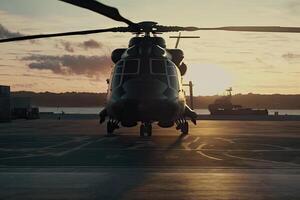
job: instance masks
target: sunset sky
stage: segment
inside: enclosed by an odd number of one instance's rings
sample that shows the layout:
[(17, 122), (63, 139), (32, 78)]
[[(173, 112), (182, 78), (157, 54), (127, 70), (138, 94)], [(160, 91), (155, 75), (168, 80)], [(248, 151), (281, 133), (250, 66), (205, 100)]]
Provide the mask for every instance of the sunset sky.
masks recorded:
[[(285, 33), (248, 33), (215, 31), (203, 32), (183, 33), (181, 35), (199, 35), (201, 39), (190, 39), (182, 40), (179, 46), (185, 53), (185, 60), (189, 68), (184, 80), (194, 82), (196, 95), (207, 95), (222, 94), (223, 90), (230, 86), (234, 87), (234, 93), (257, 93), (270, 94), (274, 93), (289, 94), (300, 94), (300, 34)], [(40, 40), (0, 44), (0, 85), (10, 85), (13, 91), (23, 90), (41, 92), (45, 91), (56, 92), (74, 91), (79, 92), (106, 92), (106, 86), (105, 79), (109, 77), (111, 63), (109, 59), (112, 50), (119, 47), (126, 47), (132, 34), (112, 33), (84, 36), (77, 36)], [(134, 22), (138, 22), (147, 20), (156, 21), (163, 25), (197, 26), (204, 27), (243, 25), (284, 26), (300, 26), (300, 0), (213, 0), (206, 1), (196, 0), (187, 0), (183, 1), (171, 0), (154, 0), (150, 1), (142, 0), (102, 0), (101, 2), (118, 8), (121, 14)], [(17, 36), (17, 32), (24, 34), (31, 34), (48, 33), (103, 28), (126, 25), (114, 21), (92, 12), (55, 0), (0, 0), (0, 38)], [(174, 47), (176, 40), (167, 38), (172, 34), (163, 34), (169, 47)]]

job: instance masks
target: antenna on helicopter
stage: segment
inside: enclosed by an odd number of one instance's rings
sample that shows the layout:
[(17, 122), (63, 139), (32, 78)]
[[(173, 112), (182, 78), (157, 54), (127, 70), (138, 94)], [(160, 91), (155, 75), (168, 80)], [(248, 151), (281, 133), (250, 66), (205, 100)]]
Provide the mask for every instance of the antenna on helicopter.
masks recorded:
[(177, 39), (175, 46), (175, 48), (178, 48), (180, 40), (182, 37), (183, 39), (190, 38), (195, 39), (196, 38), (200, 38), (200, 36), (181, 36), (181, 32), (180, 31), (178, 36), (172, 36), (168, 37), (171, 38), (175, 39), (173, 38)]

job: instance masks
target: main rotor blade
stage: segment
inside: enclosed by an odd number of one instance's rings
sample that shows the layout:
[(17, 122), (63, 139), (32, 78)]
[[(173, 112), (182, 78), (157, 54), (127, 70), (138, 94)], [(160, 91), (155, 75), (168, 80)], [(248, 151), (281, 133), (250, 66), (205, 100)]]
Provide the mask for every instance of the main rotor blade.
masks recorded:
[(132, 25), (136, 24), (127, 19), (121, 16), (119, 12), (116, 8), (108, 6), (99, 2), (95, 0), (59, 0), (76, 6), (83, 8), (93, 11), (97, 13), (105, 16), (114, 20), (118, 21), (123, 22), (129, 25), (129, 26)]
[(160, 32), (170, 32), (187, 31), (191, 31), (210, 30), (216, 30), (231, 31), (250, 32), (271, 32), (290, 33), (300, 33), (300, 27), (291, 27), (271, 26), (231, 26), (221, 27), (209, 28), (189, 27), (169, 26), (157, 26), (157, 31)]
[(118, 27), (114, 28), (103, 29), (89, 30), (82, 31), (68, 32), (60, 33), (46, 34), (34, 35), (24, 36), (12, 38), (4, 39), (0, 40), (0, 43), (3, 43), (17, 41), (30, 40), (34, 39), (47, 38), (57, 37), (64, 36), (83, 35), (99, 33), (110, 32), (127, 32), (129, 31), (128, 27)]
[(290, 27), (272, 26), (229, 26), (227, 27), (222, 27), (215, 29), (217, 30), (232, 31), (236, 31), (253, 32), (274, 32), (291, 33), (300, 33), (300, 27)]

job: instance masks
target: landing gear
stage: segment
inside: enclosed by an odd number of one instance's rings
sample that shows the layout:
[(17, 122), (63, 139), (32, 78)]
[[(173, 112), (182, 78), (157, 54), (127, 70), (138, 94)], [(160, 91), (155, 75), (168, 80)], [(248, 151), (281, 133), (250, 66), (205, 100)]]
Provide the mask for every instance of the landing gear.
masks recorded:
[(186, 135), (187, 134), (189, 133), (189, 125), (187, 121), (185, 121), (187, 120), (183, 118), (176, 121), (177, 126), (176, 129), (181, 131), (181, 133)]
[(185, 121), (182, 125), (181, 130), (182, 134), (186, 134), (185, 135), (189, 133), (189, 126), (188, 122)]
[(119, 124), (119, 121), (111, 119), (107, 122), (107, 136), (113, 136), (114, 129), (115, 130), (119, 128), (118, 122)]
[(151, 135), (152, 137), (152, 127), (151, 123), (142, 123), (142, 125), (140, 127), (140, 136), (143, 137), (146, 135), (150, 137)]
[(107, 115), (107, 111), (108, 110), (104, 109), (99, 113), (99, 123), (102, 124), (106, 119)]
[(147, 132), (149, 137), (152, 136), (152, 125), (149, 123), (146, 127)]

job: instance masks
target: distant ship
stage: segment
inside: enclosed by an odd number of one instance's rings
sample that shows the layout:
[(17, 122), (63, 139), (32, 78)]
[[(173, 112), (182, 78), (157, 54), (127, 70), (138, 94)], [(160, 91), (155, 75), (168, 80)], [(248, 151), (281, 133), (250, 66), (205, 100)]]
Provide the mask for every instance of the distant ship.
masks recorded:
[(227, 95), (216, 99), (214, 103), (209, 105), (208, 108), (212, 116), (213, 115), (268, 115), (268, 110), (266, 109), (258, 109), (248, 108), (244, 108), (240, 105), (233, 105), (231, 101), (232, 95), (232, 88), (230, 88), (225, 91), (227, 91)]

